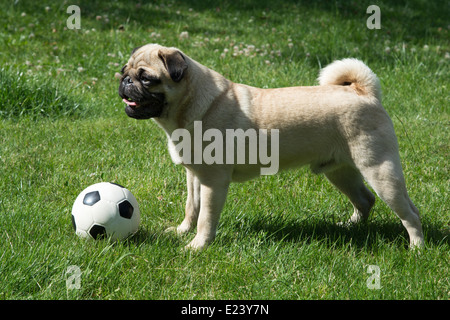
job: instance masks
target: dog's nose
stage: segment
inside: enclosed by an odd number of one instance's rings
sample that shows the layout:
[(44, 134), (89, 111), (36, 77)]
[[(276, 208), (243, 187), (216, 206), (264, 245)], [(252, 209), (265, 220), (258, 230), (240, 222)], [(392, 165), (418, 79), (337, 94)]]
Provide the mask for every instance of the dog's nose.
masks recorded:
[(133, 82), (130, 77), (131, 76), (127, 76), (123, 79), (122, 83), (125, 85), (128, 85), (133, 83)]

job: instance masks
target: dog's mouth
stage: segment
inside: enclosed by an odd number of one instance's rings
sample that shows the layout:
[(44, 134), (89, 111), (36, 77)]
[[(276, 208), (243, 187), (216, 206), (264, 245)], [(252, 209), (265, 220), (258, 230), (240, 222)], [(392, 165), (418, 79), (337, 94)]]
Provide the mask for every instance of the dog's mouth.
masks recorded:
[(128, 76), (123, 78), (119, 86), (119, 95), (126, 106), (125, 109), (126, 114), (131, 117), (137, 119), (147, 119), (160, 116), (166, 104), (165, 94), (161, 92), (150, 92), (145, 88), (135, 86)]
[(129, 97), (124, 96), (126, 97), (123, 98), (123, 102), (124, 102), (129, 106), (132, 108), (139, 106), (138, 103)]
[(160, 93), (149, 93), (145, 100), (141, 101), (130, 97), (124, 94), (121, 95), (123, 101), (126, 105), (125, 110), (126, 114), (131, 117), (137, 119), (146, 119), (154, 117), (158, 117), (161, 115), (163, 108), (165, 104), (165, 98), (164, 94)]

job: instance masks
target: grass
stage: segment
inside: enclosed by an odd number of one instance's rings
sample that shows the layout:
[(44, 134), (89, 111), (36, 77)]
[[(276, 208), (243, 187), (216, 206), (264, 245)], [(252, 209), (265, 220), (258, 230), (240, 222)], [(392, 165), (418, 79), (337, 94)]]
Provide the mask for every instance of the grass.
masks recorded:
[[(367, 4), (354, 1), (317, 2), (229, 1), (167, 1), (137, 4), (131, 1), (81, 1), (81, 30), (66, 29), (68, 2), (0, 1), (0, 64), (0, 232), (0, 299), (449, 299), (450, 290), (449, 243), (449, 123), (448, 94), (450, 49), (448, 45), (448, 7), (444, 1), (379, 1), (382, 29), (373, 31), (366, 28)], [(348, 229), (336, 226), (337, 222), (349, 219), (351, 204), (321, 176), (313, 175), (305, 168), (232, 186), (222, 216), (216, 241), (205, 251), (197, 253), (182, 250), (194, 234), (180, 238), (163, 232), (182, 221), (186, 196), (184, 170), (172, 164), (167, 151), (165, 134), (152, 121), (135, 121), (125, 115), (114, 75), (122, 66), (133, 48), (148, 42), (179, 47), (190, 56), (234, 81), (261, 87), (274, 87), (315, 84), (319, 69), (335, 59), (352, 56), (364, 60), (381, 78), (384, 105), (393, 120), (399, 140), (405, 176), (411, 197), (421, 211), (427, 249), (420, 253), (407, 250), (408, 237), (399, 220), (387, 206), (378, 199), (368, 223)], [(71, 207), (78, 193), (89, 185), (101, 181), (113, 181), (128, 187), (139, 200), (143, 221), (136, 236), (120, 243), (84, 241), (75, 237), (70, 220)], [(81, 269), (81, 289), (68, 291), (66, 270), (73, 264)], [(381, 289), (371, 290), (367, 288), (368, 265), (379, 265)], [(179, 35), (188, 31), (188, 38)]]

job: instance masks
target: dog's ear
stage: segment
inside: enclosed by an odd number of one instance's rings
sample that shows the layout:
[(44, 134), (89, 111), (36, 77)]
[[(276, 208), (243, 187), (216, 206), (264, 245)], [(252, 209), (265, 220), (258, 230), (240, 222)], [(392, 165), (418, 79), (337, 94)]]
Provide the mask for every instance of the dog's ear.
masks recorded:
[(132, 56), (136, 51), (142, 47), (143, 46), (139, 46), (139, 47), (134, 48), (131, 53)]
[(171, 79), (175, 82), (181, 81), (188, 66), (183, 55), (180, 51), (171, 49), (162, 49), (158, 51), (158, 55), (163, 62), (166, 68), (170, 75)]

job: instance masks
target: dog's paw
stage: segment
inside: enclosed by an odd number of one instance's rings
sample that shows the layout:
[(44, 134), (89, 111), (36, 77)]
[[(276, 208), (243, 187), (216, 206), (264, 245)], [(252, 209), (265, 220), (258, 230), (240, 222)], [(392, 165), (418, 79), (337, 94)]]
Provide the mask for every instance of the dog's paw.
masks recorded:
[(410, 247), (409, 245), (410, 250), (418, 252), (421, 252), (425, 247), (425, 243), (423, 237), (417, 237), (415, 238), (410, 240)]
[(346, 220), (348, 221), (342, 221), (335, 224), (339, 227), (346, 228), (350, 228), (356, 224), (352, 221), (350, 220)]
[(178, 235), (183, 235), (187, 233), (192, 230), (192, 227), (187, 224), (183, 223), (176, 227), (170, 227), (165, 230), (165, 233), (175, 233)]
[(166, 229), (165, 228), (164, 233), (177, 233), (177, 227), (170, 227)]
[(358, 214), (353, 214), (351, 218), (350, 219), (346, 221), (338, 222), (336, 225), (340, 227), (347, 228), (351, 228), (358, 225), (363, 225), (361, 224), (367, 223), (367, 219), (364, 217)]
[(196, 235), (192, 241), (186, 246), (185, 247), (186, 250), (199, 251), (206, 249), (211, 241), (208, 241), (204, 238), (197, 235)]

